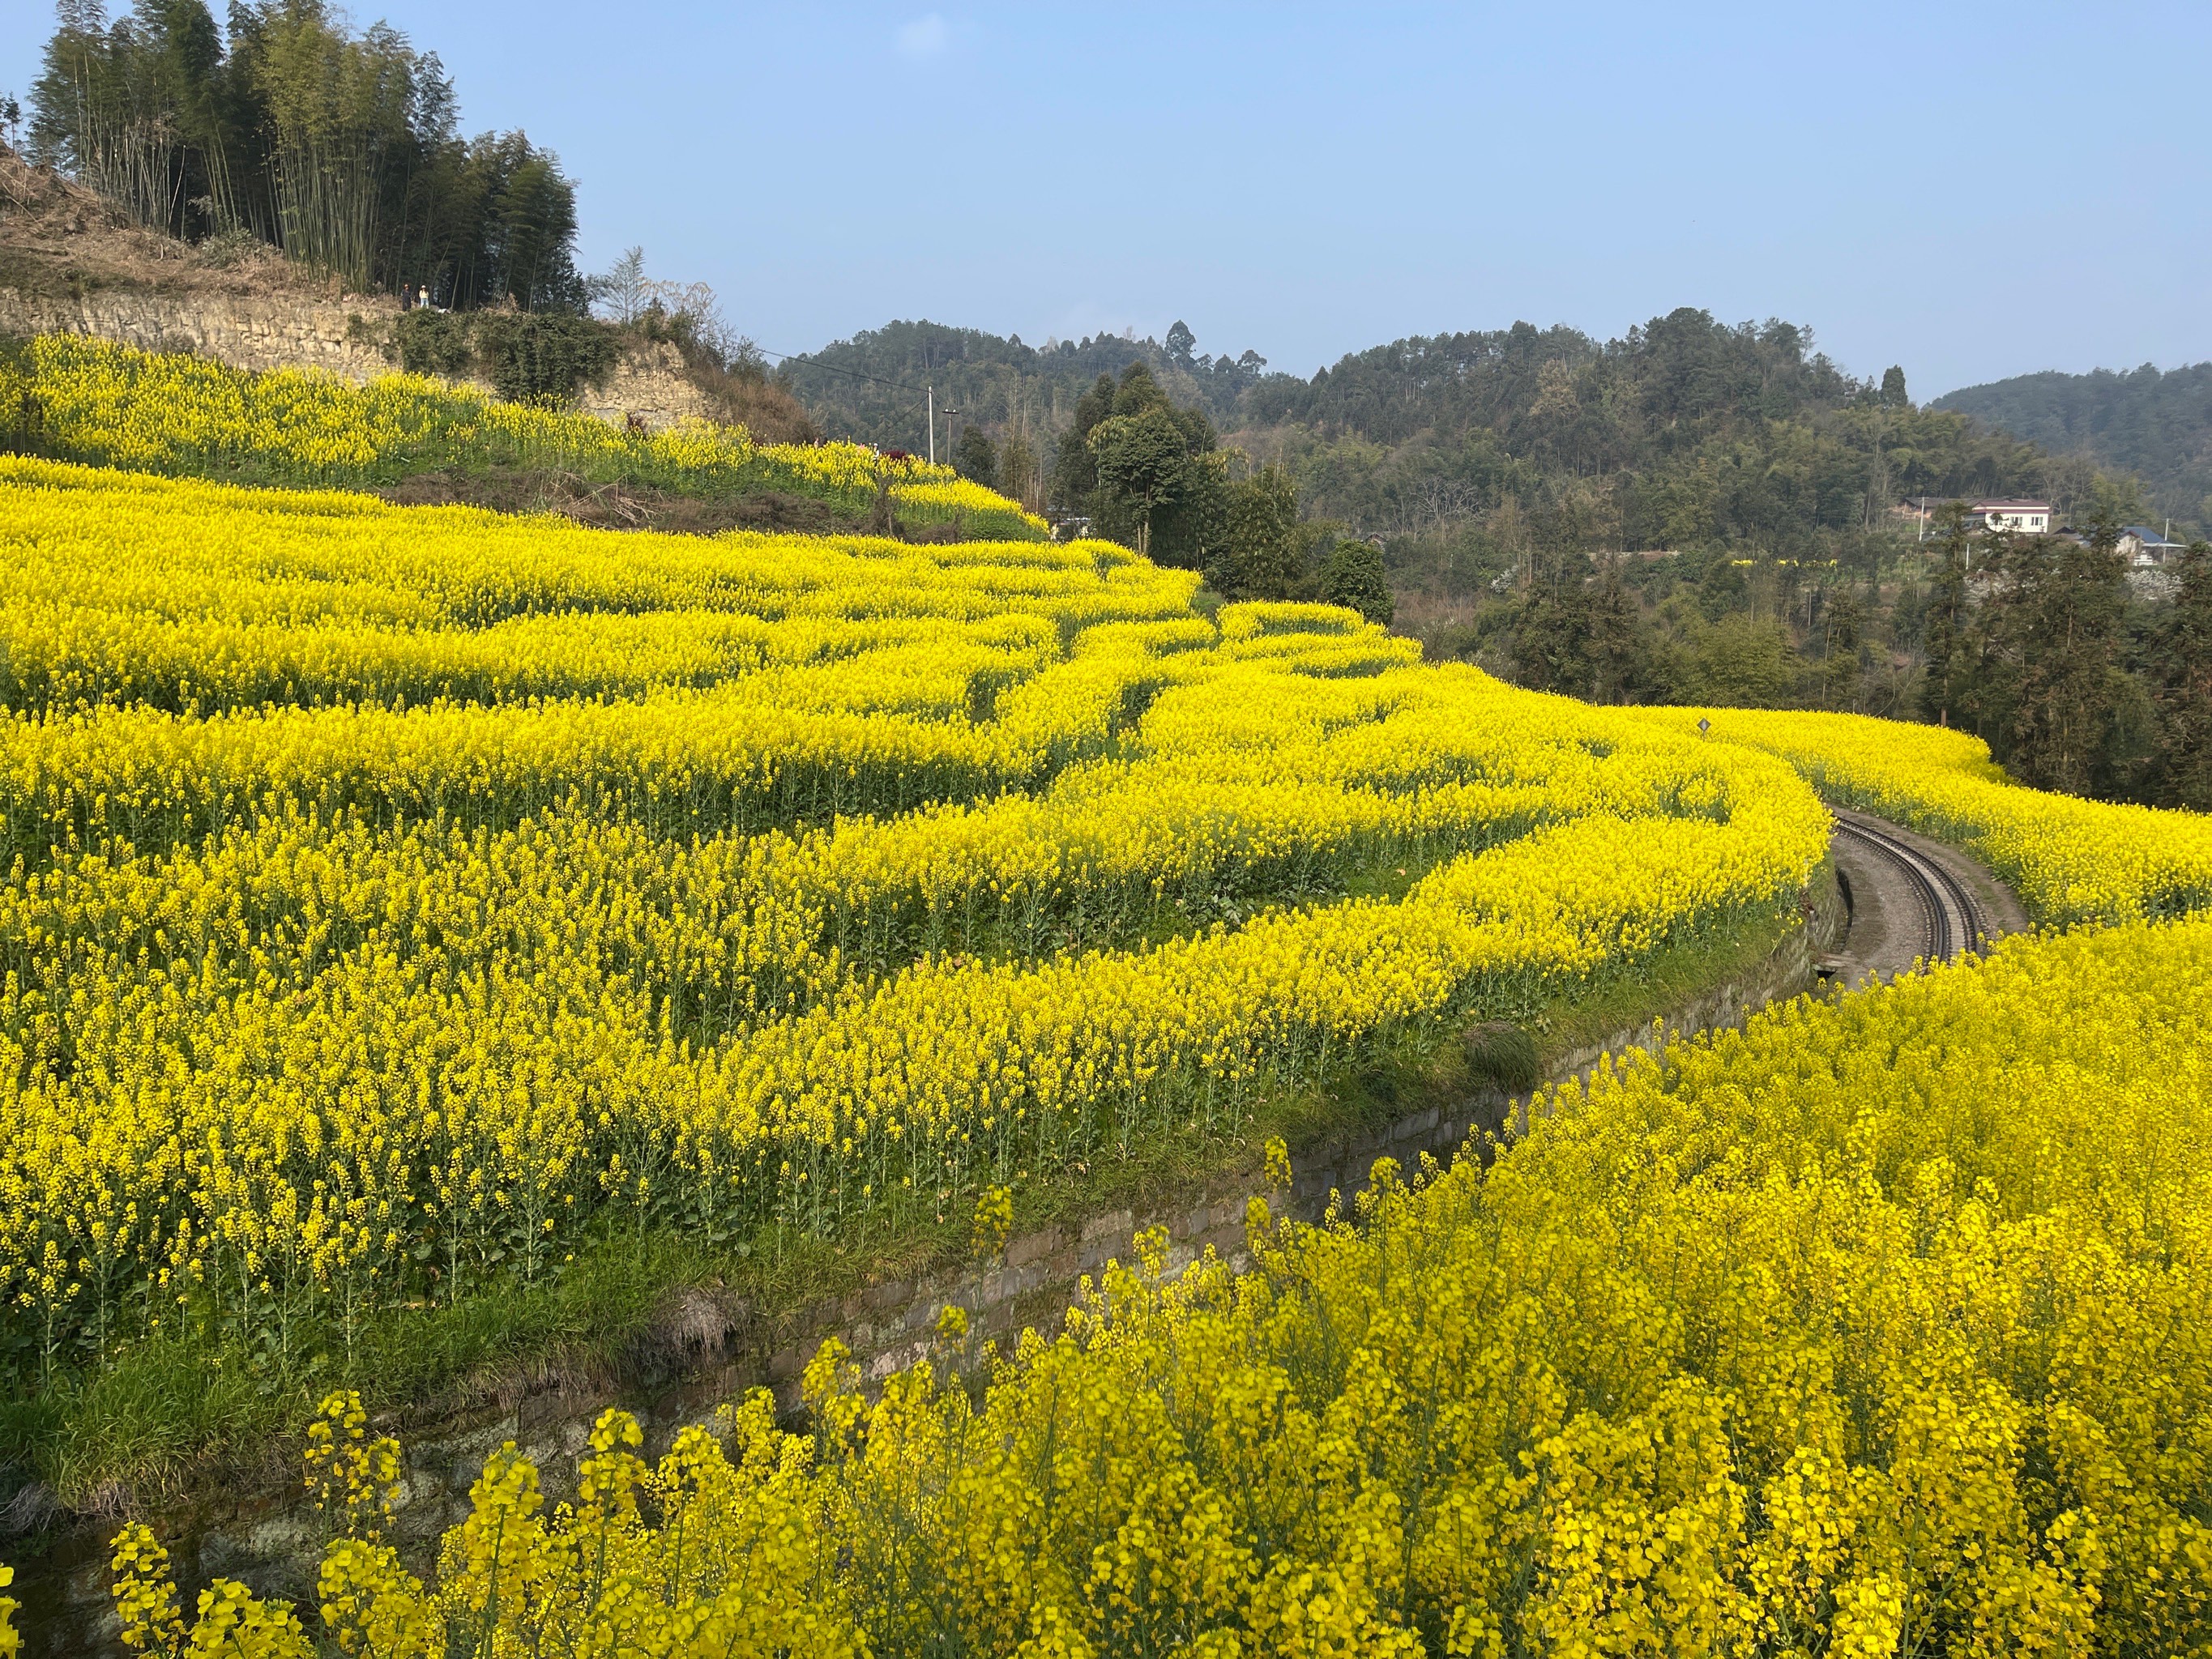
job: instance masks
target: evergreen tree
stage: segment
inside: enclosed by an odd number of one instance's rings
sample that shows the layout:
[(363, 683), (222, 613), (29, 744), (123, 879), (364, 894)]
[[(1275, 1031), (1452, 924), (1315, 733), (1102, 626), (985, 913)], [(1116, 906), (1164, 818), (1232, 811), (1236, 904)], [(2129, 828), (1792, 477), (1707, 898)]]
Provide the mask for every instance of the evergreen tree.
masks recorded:
[(1291, 597), (1305, 578), (1304, 551), (1298, 533), (1297, 488), (1287, 469), (1270, 464), (1248, 477), (1228, 484), (1224, 489), (1224, 535), (1207, 566), (1208, 584), (1227, 599), (1279, 600)]
[(1097, 462), (1088, 439), (1099, 423), (1112, 416), (1116, 387), (1112, 375), (1103, 373), (1076, 403), (1070, 426), (1059, 440), (1049, 481), (1049, 498), (1055, 507), (1074, 513), (1090, 512), (1097, 486)]
[(2172, 610), (2159, 638), (2164, 671), (2157, 691), (2158, 751), (2155, 765), (2155, 796), (2159, 804), (2212, 812), (2212, 543), (2193, 542), (2180, 559)]
[(1831, 593), (1824, 608), (1821, 694), (1822, 706), (1849, 711), (1856, 709), (1860, 669), (1859, 656), (1865, 614), (1856, 592), (1848, 584), (1839, 586)]
[(1926, 667), (1919, 696), (1923, 716), (1947, 727), (1963, 690), (1967, 658), (1964, 635), (1969, 623), (1965, 574), (1968, 551), (1964, 507), (1959, 504), (1948, 509), (1938, 555), (1940, 562), (1923, 625)]
[(2075, 793), (2091, 792), (2113, 714), (2124, 586), (2121, 562), (2114, 550), (2118, 527), (2106, 521), (2097, 526), (2087, 544), (2033, 538), (2014, 546), (2004, 573), (2012, 587), (2004, 605), (2016, 687), (2002, 759), (2018, 779), (2034, 787)]
[(1604, 559), (1589, 596), (1587, 654), (1590, 673), (1585, 696), (1595, 702), (1615, 703), (1633, 700), (1641, 689), (1644, 673), (1635, 602), (1624, 587), (1620, 558)]
[(999, 489), (998, 456), (989, 437), (980, 427), (971, 425), (965, 428), (953, 449), (952, 465), (963, 476), (988, 489)]
[(1113, 415), (1093, 428), (1087, 441), (1096, 462), (1099, 494), (1133, 519), (1137, 532), (1136, 548), (1140, 555), (1150, 555), (1154, 520), (1182, 501), (1189, 487), (1192, 468), (1183, 432), (1166, 409), (1152, 408), (1140, 413)]
[(1356, 610), (1369, 622), (1388, 625), (1395, 617), (1395, 600), (1384, 571), (1381, 552), (1366, 541), (1340, 539), (1330, 555), (1322, 572), (1321, 596), (1325, 602)]

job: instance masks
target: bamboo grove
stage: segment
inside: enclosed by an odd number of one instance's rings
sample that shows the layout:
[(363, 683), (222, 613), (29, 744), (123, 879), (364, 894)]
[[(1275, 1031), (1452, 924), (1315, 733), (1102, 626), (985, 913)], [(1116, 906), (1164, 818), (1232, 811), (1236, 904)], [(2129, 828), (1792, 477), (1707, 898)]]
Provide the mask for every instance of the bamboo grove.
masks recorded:
[(530, 311), (580, 311), (586, 288), (574, 268), (575, 187), (554, 156), (518, 131), (460, 137), (457, 93), (438, 59), (380, 21), (356, 34), (343, 10), (318, 0), (236, 0), (221, 27), (204, 0), (136, 4), (112, 21), (99, 0), (64, 0), (31, 94), (30, 151), (104, 196), (136, 222), (192, 241), (258, 240), (358, 290), (433, 291), (439, 305), (460, 311), (511, 303)]

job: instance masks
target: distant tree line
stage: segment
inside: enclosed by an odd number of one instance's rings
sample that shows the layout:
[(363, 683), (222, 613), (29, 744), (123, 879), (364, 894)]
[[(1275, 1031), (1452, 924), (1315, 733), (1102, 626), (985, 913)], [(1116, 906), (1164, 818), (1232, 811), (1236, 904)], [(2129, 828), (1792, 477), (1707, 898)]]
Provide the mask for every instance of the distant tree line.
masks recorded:
[(2021, 782), (2069, 793), (2212, 811), (2212, 548), (2200, 542), (2143, 588), (2131, 586), (2118, 553), (2112, 491), (2079, 536), (2039, 537), (1973, 532), (1960, 507), (1926, 545), (1868, 538), (1850, 563), (1737, 557), (1719, 551), (1646, 561), (1574, 548), (1571, 527), (1540, 519), (1529, 530), (1535, 553), (1471, 603), (1442, 609), (1421, 595), (1413, 623), (1435, 657), (1465, 657), (1519, 684), (1599, 702), (1827, 708), (1929, 721), (1976, 732)]
[[(1885, 527), (1892, 504), (1905, 495), (2050, 493), (2065, 507), (2086, 500), (2098, 469), (2081, 458), (2056, 457), (1954, 413), (1915, 408), (1897, 369), (1874, 381), (1853, 379), (1814, 349), (1809, 331), (1785, 322), (1723, 325), (1706, 313), (1684, 308), (1602, 343), (1572, 329), (1533, 327), (1405, 340), (1351, 356), (1309, 380), (1269, 371), (1258, 354), (1206, 356), (1180, 320), (1164, 343), (1108, 337), (1035, 348), (975, 331), (897, 322), (790, 364), (785, 378), (831, 432), (911, 448), (927, 442), (921, 386), (995, 442), (1018, 436), (1047, 490), (1062, 477), (1058, 452), (1078, 439), (1078, 409), (1100, 376), (1139, 363), (1170, 404), (1203, 413), (1224, 444), (1288, 471), (1307, 514), (1391, 543), (1401, 579), (1449, 589), (1462, 573), (1515, 557), (1531, 516), (1563, 511), (1586, 519), (1615, 550), (1735, 547), (1771, 557), (1830, 559), (1845, 540)], [(1033, 503), (1076, 511), (1072, 497)]]
[(2160, 371), (2150, 363), (2128, 371), (2095, 370), (2087, 374), (2037, 373), (1956, 391), (1934, 401), (1934, 409), (1960, 413), (2057, 454), (2080, 455), (2097, 465), (2130, 472), (2142, 480), (2153, 512), (2175, 520), (2176, 539), (2184, 539), (2188, 529), (2212, 530), (2212, 362)]
[[(1042, 492), (1057, 507), (1082, 520), (1088, 533), (1119, 539), (1159, 563), (1203, 571), (1209, 586), (1224, 599), (1323, 599), (1358, 610), (1371, 621), (1391, 621), (1395, 605), (1377, 548), (1340, 535), (1333, 525), (1301, 520), (1295, 483), (1282, 467), (1255, 465), (1240, 451), (1223, 447), (1204, 410), (1175, 404), (1145, 363), (1131, 362), (1117, 378), (1103, 373), (1075, 403), (1070, 424), (1059, 436)], [(979, 425), (963, 432), (951, 458), (963, 474), (996, 488), (1007, 488), (1009, 470), (1033, 466), (1033, 452), (1018, 434), (995, 447)]]
[(1923, 717), (1977, 732), (2014, 777), (2041, 788), (2212, 811), (2212, 544), (2193, 543), (2180, 557), (2169, 603), (2153, 608), (2134, 602), (2117, 551), (2118, 522), (2101, 517), (2085, 539), (2014, 535), (1972, 536), (1955, 513), (1930, 580), (1921, 641), (1926, 665), (1917, 702)]
[(221, 29), (203, 0), (143, 0), (112, 22), (99, 0), (63, 0), (33, 94), (31, 151), (118, 204), (137, 222), (191, 240), (256, 239), (360, 290), (428, 291), (436, 305), (460, 311), (509, 304), (526, 311), (582, 313), (588, 297), (574, 263), (575, 191), (554, 157), (518, 131), (460, 137), (457, 96), (438, 59), (382, 23), (356, 35), (322, 0), (234, 0)]
[(924, 453), (929, 441), (924, 387), (933, 388), (936, 408), (959, 434), (977, 427), (995, 447), (1014, 439), (1033, 459), (1026, 495), (1020, 477), (1009, 477), (1000, 485), (1039, 510), (1049, 505), (1042, 493), (1054, 450), (1073, 421), (1075, 407), (1101, 374), (1117, 375), (1131, 363), (1141, 364), (1171, 403), (1202, 410), (1217, 426), (1233, 418), (1241, 393), (1265, 373), (1265, 360), (1249, 349), (1235, 359), (1198, 355), (1190, 329), (1178, 322), (1167, 342), (1108, 334), (1031, 346), (1020, 339), (927, 322), (898, 321), (787, 362), (778, 375), (805, 403), (830, 435)]

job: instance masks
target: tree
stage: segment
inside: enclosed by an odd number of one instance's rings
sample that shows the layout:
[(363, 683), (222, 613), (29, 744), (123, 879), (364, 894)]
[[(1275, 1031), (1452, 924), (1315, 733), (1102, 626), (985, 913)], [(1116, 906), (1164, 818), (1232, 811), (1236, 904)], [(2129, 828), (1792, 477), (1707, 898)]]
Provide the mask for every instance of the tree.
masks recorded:
[(1149, 556), (1154, 517), (1179, 501), (1189, 489), (1191, 458), (1184, 431), (1168, 410), (1154, 408), (1139, 414), (1117, 414), (1099, 423), (1091, 434), (1087, 443), (1095, 459), (1098, 488), (1109, 501), (1127, 507), (1138, 526), (1137, 551)]
[(1225, 487), (1223, 540), (1207, 564), (1208, 584), (1227, 599), (1279, 600), (1289, 597), (1305, 575), (1304, 553), (1297, 533), (1297, 501), (1295, 483), (1286, 469), (1272, 464)]
[(1056, 450), (1049, 484), (1050, 499), (1055, 506), (1074, 512), (1086, 511), (1098, 486), (1097, 461), (1088, 441), (1097, 426), (1112, 415), (1116, 387), (1112, 375), (1102, 373), (1091, 388), (1077, 400), (1069, 428), (1062, 435)]
[(1188, 371), (1197, 368), (1194, 355), (1196, 342), (1194, 334), (1182, 320), (1179, 319), (1170, 328), (1164, 343), (1167, 356), (1173, 364)]
[(1854, 711), (1857, 705), (1860, 643), (1864, 626), (1863, 609), (1855, 592), (1847, 584), (1837, 586), (1825, 604), (1823, 628), (1824, 650), (1821, 672), (1821, 700), (1824, 706)]
[(1685, 701), (1755, 708), (1784, 706), (1792, 695), (1800, 661), (1790, 650), (1789, 639), (1780, 625), (1754, 622), (1741, 615), (1730, 617), (1703, 632), (1695, 643), (1686, 671), (1677, 683), (1676, 694)]
[(1941, 564), (1932, 588), (1923, 624), (1925, 671), (1919, 697), (1923, 716), (1947, 727), (1964, 690), (1968, 660), (1964, 636), (1969, 624), (1965, 574), (1968, 552), (1965, 505), (1954, 503), (1944, 509), (1946, 518), (1940, 544)]
[(2180, 560), (2172, 611), (2159, 639), (2164, 669), (2156, 694), (2158, 746), (2154, 774), (2154, 797), (2160, 805), (2212, 812), (2212, 544), (2200, 540), (2189, 546)]
[(1103, 374), (1078, 402), (1071, 428), (1060, 439), (1053, 470), (1052, 491), (1056, 505), (1090, 515), (1095, 533), (1122, 540), (1162, 564), (1202, 568), (1221, 541), (1225, 471), (1211, 422), (1200, 410), (1176, 406), (1142, 362), (1127, 365), (1119, 381)]
[(619, 325), (633, 325), (641, 317), (648, 302), (650, 289), (646, 275), (641, 246), (632, 246), (604, 273), (586, 278), (586, 286), (589, 299), (610, 320)]
[(1620, 558), (1614, 556), (1602, 559), (1597, 579), (1589, 593), (1587, 656), (1590, 671), (1589, 684), (1584, 695), (1596, 702), (1614, 703), (1632, 700), (1643, 680), (1643, 661), (1638, 617), (1634, 602), (1623, 586)]
[(2094, 527), (2088, 544), (2033, 538), (2016, 544), (2004, 574), (2012, 588), (2005, 606), (2005, 633), (2016, 687), (2002, 759), (2021, 781), (2037, 787), (2081, 794), (2092, 790), (2112, 715), (2124, 593), (2122, 565), (2114, 550), (2118, 526), (2104, 520)]
[(964, 428), (953, 450), (952, 465), (961, 475), (988, 489), (998, 489), (998, 456), (989, 438), (980, 427), (970, 425)]
[(1893, 365), (1886, 370), (1881, 380), (1879, 398), (1881, 406), (1895, 408), (1910, 408), (1910, 401), (1907, 394), (1905, 376), (1900, 366)]
[(1322, 573), (1321, 596), (1325, 602), (1356, 610), (1369, 622), (1388, 625), (1395, 617), (1395, 599), (1386, 578), (1380, 550), (1368, 542), (1346, 539), (1340, 541), (1330, 554)]
[(998, 487), (1001, 491), (1032, 507), (1036, 507), (1041, 482), (1037, 456), (1032, 447), (1018, 433), (1010, 434), (1000, 443), (997, 459)]

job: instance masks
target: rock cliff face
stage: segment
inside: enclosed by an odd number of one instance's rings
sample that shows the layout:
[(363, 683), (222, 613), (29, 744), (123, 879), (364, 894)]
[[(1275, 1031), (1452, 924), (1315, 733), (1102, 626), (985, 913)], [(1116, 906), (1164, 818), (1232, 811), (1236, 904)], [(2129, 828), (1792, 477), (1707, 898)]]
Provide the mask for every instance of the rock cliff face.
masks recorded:
[[(243, 369), (317, 368), (358, 383), (393, 370), (377, 342), (398, 313), (389, 301), (319, 301), (296, 297), (197, 292), (167, 294), (100, 289), (73, 296), (0, 288), (0, 335), (75, 333), (106, 337), (148, 351), (187, 351)], [(656, 430), (685, 416), (707, 416), (708, 405), (673, 346), (663, 343), (631, 345), (601, 386), (584, 388), (579, 407), (618, 425), (633, 415)], [(489, 392), (487, 382), (468, 381)]]

